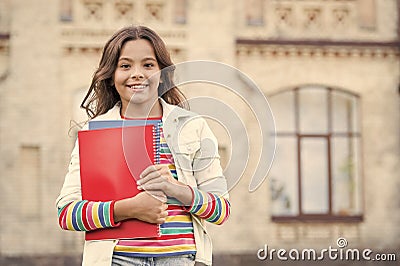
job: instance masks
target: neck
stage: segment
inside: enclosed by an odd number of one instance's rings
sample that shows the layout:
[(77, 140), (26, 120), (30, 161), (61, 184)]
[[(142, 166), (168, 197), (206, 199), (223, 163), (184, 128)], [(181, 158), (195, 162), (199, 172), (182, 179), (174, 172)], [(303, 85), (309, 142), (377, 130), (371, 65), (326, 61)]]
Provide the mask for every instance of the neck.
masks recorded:
[(161, 104), (158, 99), (157, 99), (155, 103), (151, 106), (150, 107), (146, 105), (134, 104), (133, 103), (129, 104), (129, 107), (123, 105), (121, 109), (121, 115), (128, 118), (145, 118), (158, 117), (162, 116), (162, 112), (163, 113)]

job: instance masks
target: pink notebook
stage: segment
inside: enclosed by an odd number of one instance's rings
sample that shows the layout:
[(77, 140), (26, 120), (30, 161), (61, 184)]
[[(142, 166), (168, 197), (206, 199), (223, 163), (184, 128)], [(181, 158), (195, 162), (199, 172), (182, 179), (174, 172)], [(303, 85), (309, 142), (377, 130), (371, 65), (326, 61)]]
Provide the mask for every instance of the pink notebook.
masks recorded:
[[(158, 151), (157, 142), (157, 125), (147, 125), (145, 126), (137, 126), (118, 128), (109, 128), (96, 130), (78, 131), (82, 196), (83, 199), (93, 201), (104, 201), (117, 200), (134, 196), (139, 193), (147, 193), (137, 190), (136, 180), (141, 172), (148, 166), (154, 163)], [(118, 239), (139, 238), (156, 237), (160, 235), (159, 225), (147, 223), (136, 219), (122, 221), (120, 227), (100, 229), (86, 232), (85, 240)]]

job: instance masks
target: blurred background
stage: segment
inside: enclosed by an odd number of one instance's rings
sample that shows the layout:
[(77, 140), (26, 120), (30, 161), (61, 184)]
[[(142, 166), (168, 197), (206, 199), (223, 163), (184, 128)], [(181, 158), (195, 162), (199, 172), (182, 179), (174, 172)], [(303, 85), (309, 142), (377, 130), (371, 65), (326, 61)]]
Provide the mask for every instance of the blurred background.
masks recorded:
[[(346, 238), (348, 248), (371, 249), (374, 253), (393, 254), (400, 260), (400, 137), (399, 101), (400, 85), (400, 0), (202, 0), (60, 0), (54, 1), (0, 0), (0, 212), (0, 265), (79, 265), (81, 260), (83, 233), (61, 231), (58, 226), (55, 200), (61, 188), (78, 128), (75, 123), (86, 119), (79, 107), (100, 59), (102, 47), (114, 31), (126, 25), (139, 24), (149, 26), (162, 36), (175, 63), (191, 60), (212, 60), (233, 66), (249, 76), (259, 87), (267, 98), (275, 119), (276, 131), (275, 159), (267, 178), (255, 192), (249, 192), (248, 185), (258, 162), (261, 134), (256, 120), (244, 98), (253, 96), (250, 89), (245, 96), (235, 94), (224, 88), (209, 84), (189, 84), (181, 86), (189, 99), (204, 96), (215, 98), (236, 110), (248, 133), (250, 153), (238, 159), (248, 161), (240, 180), (231, 190), (232, 215), (224, 226), (209, 226), (213, 241), (215, 265), (284, 265), (293, 263), (257, 259), (257, 251), (267, 246), (272, 249), (338, 248), (337, 238)], [(220, 142), (220, 150), (227, 177), (231, 176), (228, 166), (238, 163), (231, 159), (234, 130), (229, 134), (216, 122), (213, 128)], [(358, 263), (325, 261), (329, 265), (354, 265)], [(378, 265), (397, 265), (392, 261)]]

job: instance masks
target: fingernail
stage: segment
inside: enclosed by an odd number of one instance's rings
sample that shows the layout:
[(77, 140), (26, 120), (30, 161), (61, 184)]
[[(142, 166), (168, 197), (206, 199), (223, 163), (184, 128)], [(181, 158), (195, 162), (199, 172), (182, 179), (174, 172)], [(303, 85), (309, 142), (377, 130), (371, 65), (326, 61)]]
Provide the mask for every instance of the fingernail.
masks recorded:
[(137, 189), (139, 190), (143, 190), (142, 186), (139, 186), (138, 184)]

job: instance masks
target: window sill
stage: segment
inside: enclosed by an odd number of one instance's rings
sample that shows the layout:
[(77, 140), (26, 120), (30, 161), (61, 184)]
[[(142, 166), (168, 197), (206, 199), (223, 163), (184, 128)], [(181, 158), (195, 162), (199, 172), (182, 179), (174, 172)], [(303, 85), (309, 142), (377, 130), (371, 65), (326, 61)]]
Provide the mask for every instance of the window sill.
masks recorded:
[(272, 222), (281, 223), (286, 223), (291, 222), (289, 223), (304, 222), (310, 222), (310, 223), (314, 222), (335, 223), (356, 223), (363, 222), (363, 216), (361, 215), (349, 216), (344, 216), (324, 215), (301, 215), (297, 216), (272, 216), (271, 219)]

